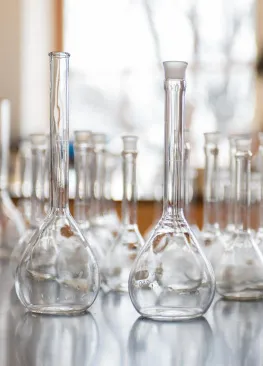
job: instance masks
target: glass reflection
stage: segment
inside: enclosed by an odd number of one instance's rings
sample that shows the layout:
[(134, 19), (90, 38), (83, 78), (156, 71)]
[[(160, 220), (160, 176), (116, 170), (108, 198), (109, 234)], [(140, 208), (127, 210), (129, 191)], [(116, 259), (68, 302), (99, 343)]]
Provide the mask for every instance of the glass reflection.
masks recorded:
[(89, 366), (96, 365), (96, 361), (99, 336), (96, 322), (90, 313), (82, 316), (74, 317), (61, 317), (37, 315), (26, 313), (17, 327), (15, 336), (16, 340), (16, 344), (17, 360), (20, 360), (19, 366), (40, 366), (44, 365), (53, 366)]
[(140, 317), (135, 323), (130, 333), (128, 345), (128, 349), (130, 364), (134, 366), (142, 366), (146, 365), (157, 366), (161, 365), (172, 366), (191, 366), (212, 365), (209, 360), (211, 360), (213, 335), (212, 331), (209, 324), (205, 318), (184, 322), (169, 323), (167, 322), (156, 322)]
[[(102, 310), (105, 322), (109, 330), (107, 336), (106, 334), (104, 343), (109, 351), (111, 347), (110, 358), (110, 363), (108, 358), (106, 363), (105, 361), (105, 365), (123, 366), (128, 364), (127, 357), (127, 345), (129, 334), (134, 323), (138, 316), (131, 302), (129, 295), (126, 293), (119, 293), (111, 291), (102, 297)], [(104, 366), (104, 359), (102, 363)], [(112, 340), (114, 340), (114, 345), (113, 343)], [(106, 354), (105, 350), (103, 353)]]
[(260, 365), (263, 359), (263, 354), (262, 341), (260, 335), (262, 333), (263, 325), (261, 320), (263, 316), (263, 301), (254, 302), (250, 301), (245, 302), (229, 301), (221, 299), (215, 303), (213, 310), (213, 315), (215, 324), (216, 354), (218, 364), (226, 366), (238, 365), (243, 366)]

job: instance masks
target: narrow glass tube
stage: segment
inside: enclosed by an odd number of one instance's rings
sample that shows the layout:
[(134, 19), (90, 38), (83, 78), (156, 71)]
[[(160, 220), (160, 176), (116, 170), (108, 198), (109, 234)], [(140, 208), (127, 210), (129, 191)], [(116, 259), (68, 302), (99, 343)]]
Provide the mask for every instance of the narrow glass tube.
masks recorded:
[(105, 166), (106, 152), (105, 148), (106, 140), (106, 135), (102, 133), (94, 133), (92, 137), (94, 149), (94, 157), (92, 167), (92, 196), (91, 200), (90, 221), (90, 225), (89, 234), (92, 241), (98, 243), (101, 251), (105, 254), (113, 243), (113, 236), (111, 231), (106, 222), (105, 215), (106, 206), (105, 205), (105, 195), (104, 197), (105, 189), (105, 178), (106, 170)]
[(263, 257), (251, 233), (250, 227), (251, 187), (251, 162), (252, 154), (250, 150), (251, 146), (251, 139), (245, 138), (236, 140), (236, 176), (235, 199), (235, 232), (231, 240), (225, 248), (223, 254), (219, 259), (215, 270), (217, 282), (217, 292), (224, 297), (228, 299), (238, 300), (242, 301), (259, 299), (263, 297)]
[(219, 225), (219, 171), (218, 173), (219, 165), (218, 159), (219, 157), (219, 148), (218, 146), (220, 138), (220, 133), (218, 132), (204, 133), (205, 141), (205, 148), (204, 146), (205, 154), (204, 188), (203, 207), (204, 205), (203, 221), (203, 226), (201, 236), (204, 250), (213, 267), (214, 267), (219, 256), (222, 252), (225, 244), (223, 238)]
[(189, 319), (202, 316), (209, 307), (214, 296), (215, 286), (214, 274), (211, 266), (204, 255), (197, 240), (185, 219), (183, 210), (185, 200), (183, 194), (184, 148), (184, 102), (186, 85), (185, 74), (187, 63), (178, 61), (164, 62), (165, 76), (164, 86), (165, 90), (165, 157), (163, 214), (152, 234), (138, 255), (129, 276), (129, 292), (132, 302), (136, 309), (141, 315), (157, 320), (178, 320)]
[(263, 242), (263, 134), (261, 131), (258, 135), (259, 139), (258, 158), (258, 164), (260, 168), (260, 196), (259, 215), (259, 225), (257, 233), (257, 237), (256, 237), (261, 250), (262, 250)]
[(20, 196), (18, 202), (18, 208), (24, 218), (27, 225), (29, 225), (31, 218), (31, 202), (32, 180), (32, 159), (31, 144), (29, 139), (24, 139), (20, 142), (19, 149), (19, 153), (20, 157), (19, 161), (20, 175)]
[(227, 199), (227, 223), (226, 227), (224, 231), (225, 240), (229, 240), (232, 236), (235, 229), (235, 199), (236, 177), (236, 140), (243, 137), (248, 136), (244, 134), (234, 134), (229, 137), (229, 184), (226, 188), (227, 192), (224, 193)]
[(90, 222), (91, 218), (92, 184), (92, 172), (94, 161), (94, 151), (91, 131), (74, 131), (74, 162), (76, 177), (76, 188), (74, 204), (74, 217), (91, 247), (100, 267), (105, 255), (100, 244), (100, 238), (94, 237), (91, 230), (91, 226)]
[(89, 226), (88, 215), (90, 209), (91, 203), (91, 197), (90, 193), (91, 185), (91, 168), (89, 158), (93, 152), (92, 135), (91, 131), (74, 131), (74, 164), (76, 176), (76, 187), (74, 205), (74, 216), (77, 222), (80, 226), (82, 230), (86, 230)]
[(9, 195), (8, 188), (8, 178), (9, 156), (10, 132), (10, 101), (7, 99), (0, 99), (0, 259), (9, 259), (13, 249), (21, 236), (25, 230), (25, 225), (22, 216), (13, 203)]
[(31, 196), (31, 212), (29, 224), (28, 228), (19, 240), (12, 253), (11, 258), (11, 265), (13, 274), (15, 274), (16, 269), (19, 262), (33, 234), (42, 222), (45, 216), (45, 202), (44, 183), (43, 185), (46, 169), (46, 164), (47, 140), (46, 135), (42, 134), (30, 134), (31, 151), (32, 175), (31, 173), (32, 180), (31, 185), (32, 189)]
[(144, 241), (139, 231), (137, 223), (137, 195), (136, 172), (137, 144), (138, 136), (123, 136), (123, 149), (122, 153), (123, 163), (123, 188), (122, 211), (122, 215), (121, 228), (116, 240), (110, 249), (106, 257), (105, 272), (105, 276), (108, 287), (112, 290), (127, 292), (128, 290), (128, 279), (132, 265), (139, 251), (144, 244)]
[(69, 142), (68, 137), (69, 129), (68, 112), (68, 88), (69, 54), (62, 52), (53, 52), (49, 54), (50, 58), (50, 145), (51, 191), (51, 209), (45, 219), (31, 238), (29, 243), (16, 270), (16, 292), (21, 302), (30, 312), (63, 315), (78, 314), (87, 310), (94, 301), (99, 291), (100, 283), (98, 266), (94, 255), (87, 241), (69, 212), (68, 195)]
[(102, 133), (94, 133), (92, 137), (94, 146), (94, 156), (93, 179), (93, 191), (92, 214), (92, 220), (99, 221), (97, 222), (103, 221), (103, 217), (105, 209), (105, 204), (104, 189), (106, 169), (105, 166), (106, 152), (105, 148), (106, 140), (106, 135)]

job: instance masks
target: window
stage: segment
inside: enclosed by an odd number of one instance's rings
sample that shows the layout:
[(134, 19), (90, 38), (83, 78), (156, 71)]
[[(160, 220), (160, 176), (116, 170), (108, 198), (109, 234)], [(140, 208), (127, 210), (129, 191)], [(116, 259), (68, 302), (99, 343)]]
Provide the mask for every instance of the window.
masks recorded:
[[(186, 123), (191, 128), (192, 148), (192, 163), (196, 168), (203, 165), (203, 133), (217, 129), (225, 136), (229, 133), (247, 131), (251, 128), (255, 107), (255, 88), (254, 65), (257, 52), (255, 38), (256, 21), (255, 16), (255, 0), (152, 0), (111, 0), (79, 0), (76, 5), (75, 0), (64, 0), (64, 49), (71, 52), (70, 68), (71, 122), (75, 129), (87, 128), (99, 132), (106, 132), (110, 138), (109, 146), (112, 151), (119, 152), (121, 145), (120, 135), (127, 133), (139, 134), (140, 140), (140, 150), (138, 170), (140, 197), (153, 198), (153, 183), (159, 177), (163, 162), (163, 76), (162, 61), (170, 59), (183, 59), (189, 62), (188, 75), (187, 104)], [(115, 198), (120, 198), (117, 183), (121, 175), (116, 173)]]

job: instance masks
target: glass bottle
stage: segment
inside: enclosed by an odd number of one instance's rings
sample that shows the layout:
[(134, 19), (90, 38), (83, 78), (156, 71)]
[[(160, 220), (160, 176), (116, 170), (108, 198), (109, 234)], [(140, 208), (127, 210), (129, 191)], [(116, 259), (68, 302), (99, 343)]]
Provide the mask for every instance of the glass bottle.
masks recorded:
[(210, 261), (213, 267), (214, 267), (220, 255), (222, 254), (225, 243), (219, 225), (219, 181), (218, 166), (219, 148), (218, 146), (220, 138), (220, 133), (218, 132), (204, 133), (205, 141), (205, 146), (204, 148), (205, 152), (204, 193), (204, 203), (203, 226), (201, 234), (204, 252)]
[(138, 255), (129, 278), (129, 291), (132, 302), (138, 312), (143, 316), (158, 320), (179, 320), (195, 318), (203, 315), (209, 307), (214, 297), (215, 285), (213, 270), (210, 264), (204, 255), (184, 216), (183, 208), (184, 200), (182, 189), (182, 180), (184, 156), (184, 101), (186, 84), (185, 79), (186, 62), (173, 61), (164, 63), (165, 75), (164, 85), (165, 89), (165, 160), (164, 185), (163, 214), (153, 233)]
[(10, 101), (6, 99), (0, 99), (0, 171), (0, 259), (8, 259), (9, 261), (13, 249), (19, 239), (25, 230), (25, 224), (21, 215), (13, 203), (9, 195), (8, 188), (8, 178), (9, 156), (10, 130)]
[(47, 137), (43, 134), (31, 134), (29, 139), (31, 146), (32, 178), (32, 182), (30, 185), (32, 190), (31, 195), (31, 215), (29, 225), (27, 229), (23, 235), (22, 235), (14, 249), (11, 256), (11, 265), (13, 274), (15, 274), (16, 268), (22, 255), (26, 248), (29, 242), (31, 237), (43, 220), (45, 216), (45, 203), (44, 180), (46, 169)]
[(106, 171), (105, 164), (106, 152), (105, 148), (106, 142), (106, 135), (102, 133), (94, 133), (92, 137), (94, 148), (94, 159), (92, 169), (92, 197), (90, 217), (90, 228), (89, 233), (94, 239), (94, 241), (98, 242), (101, 248), (104, 253), (109, 249), (113, 242), (113, 236), (109, 228), (106, 223), (105, 216), (105, 198), (104, 194), (105, 182), (105, 177)]
[(32, 237), (17, 269), (15, 282), (17, 295), (23, 305), (31, 312), (63, 315), (76, 314), (86, 311), (94, 301), (99, 291), (99, 272), (96, 260), (86, 240), (69, 211), (68, 196), (68, 166), (69, 162), (68, 119), (68, 76), (69, 54), (62, 52), (50, 52), (50, 164), (51, 208), (46, 218)]
[(250, 228), (250, 203), (251, 189), (250, 185), (251, 181), (251, 138), (236, 139), (236, 176), (235, 199), (235, 232), (231, 240), (225, 248), (223, 254), (219, 259), (215, 269), (217, 285), (217, 292), (226, 299), (237, 300), (255, 300), (263, 297), (263, 256), (252, 236)]
[(76, 188), (74, 204), (74, 217), (82, 232), (88, 241), (100, 266), (101, 266), (105, 255), (100, 245), (100, 242), (94, 237), (90, 231), (90, 220), (91, 202), (92, 194), (91, 196), (92, 182), (92, 169), (94, 158), (94, 153), (92, 137), (92, 132), (83, 130), (74, 132), (74, 162), (76, 177)]
[(123, 149), (122, 153), (123, 161), (123, 188), (122, 211), (122, 225), (118, 236), (106, 255), (105, 272), (105, 276), (108, 287), (112, 290), (126, 292), (128, 291), (128, 281), (131, 268), (134, 261), (139, 251), (144, 244), (144, 241), (139, 231), (137, 223), (136, 171), (137, 146), (138, 136), (123, 136)]

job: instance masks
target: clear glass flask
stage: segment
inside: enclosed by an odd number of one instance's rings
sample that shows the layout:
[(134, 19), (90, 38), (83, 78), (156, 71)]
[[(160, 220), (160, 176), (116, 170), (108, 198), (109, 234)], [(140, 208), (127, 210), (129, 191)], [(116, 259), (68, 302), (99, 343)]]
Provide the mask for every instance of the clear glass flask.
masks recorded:
[(122, 211), (122, 222), (120, 232), (112, 246), (106, 255), (105, 272), (105, 279), (110, 290), (128, 292), (128, 281), (131, 268), (134, 261), (139, 251), (145, 243), (139, 231), (137, 223), (137, 199), (136, 170), (137, 146), (138, 136), (123, 136), (123, 149), (122, 153), (123, 163), (123, 188)]
[(20, 213), (13, 203), (9, 195), (8, 186), (9, 153), (10, 135), (10, 101), (6, 99), (0, 99), (0, 259), (3, 260), (7, 259), (9, 260), (14, 247), (25, 230), (25, 223)]
[(111, 231), (107, 224), (105, 216), (106, 207), (106, 203), (104, 194), (105, 184), (106, 166), (105, 168), (106, 151), (105, 147), (106, 143), (106, 135), (102, 133), (93, 133), (92, 137), (94, 148), (94, 156), (92, 170), (92, 196), (90, 218), (90, 227), (89, 234), (93, 239), (94, 241), (98, 242), (103, 252), (106, 253), (108, 249), (109, 249), (113, 242), (113, 236)]
[(235, 232), (232, 238), (224, 249), (223, 255), (219, 259), (215, 268), (217, 292), (226, 299), (235, 300), (255, 300), (263, 297), (263, 256), (252, 236), (250, 226), (250, 203), (251, 189), (250, 185), (251, 181), (251, 160), (252, 156), (251, 149), (251, 138), (236, 139), (236, 177), (235, 200)]
[(184, 204), (183, 187), (184, 137), (184, 101), (186, 84), (185, 80), (186, 62), (172, 61), (164, 63), (165, 75), (165, 161), (164, 184), (163, 214), (153, 233), (140, 252), (135, 262), (129, 278), (129, 292), (133, 305), (142, 316), (158, 320), (181, 320), (194, 318), (202, 316), (209, 307), (214, 297), (215, 283), (213, 269), (203, 253), (196, 238), (185, 219), (183, 209)]
[(29, 224), (24, 234), (22, 235), (14, 249), (11, 256), (11, 265), (13, 274), (15, 275), (16, 268), (33, 234), (39, 226), (45, 217), (45, 200), (44, 183), (43, 185), (46, 170), (47, 146), (47, 138), (45, 134), (31, 134), (29, 139), (31, 146), (32, 178), (32, 182), (30, 185), (32, 190), (31, 195), (31, 210), (30, 208), (31, 214)]
[(204, 252), (210, 261), (213, 267), (214, 268), (219, 256), (222, 254), (225, 244), (222, 233), (220, 229), (219, 222), (219, 160), (218, 162), (219, 154), (219, 148), (218, 146), (220, 138), (220, 133), (218, 132), (204, 133), (205, 141), (205, 161), (204, 184), (204, 199), (203, 203), (204, 207), (203, 220), (203, 226), (201, 234)]
[(92, 196), (91, 192), (92, 188), (92, 170), (94, 159), (94, 153), (92, 137), (92, 132), (83, 130), (74, 132), (74, 162), (76, 177), (76, 188), (74, 204), (74, 217), (82, 232), (88, 241), (100, 266), (101, 266), (104, 259), (105, 254), (102, 249), (99, 241), (92, 233), (90, 229), (91, 209), (91, 204)]
[(68, 119), (68, 76), (69, 54), (62, 52), (51, 52), (50, 57), (50, 164), (51, 208), (46, 218), (32, 237), (17, 269), (15, 282), (17, 295), (21, 302), (30, 312), (63, 315), (77, 314), (86, 311), (94, 301), (98, 293), (100, 285), (98, 266), (94, 255), (85, 238), (69, 211), (68, 196), (68, 173), (69, 153), (68, 130), (69, 126)]

